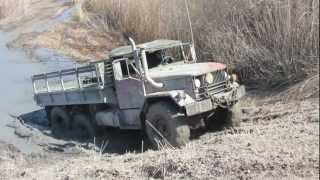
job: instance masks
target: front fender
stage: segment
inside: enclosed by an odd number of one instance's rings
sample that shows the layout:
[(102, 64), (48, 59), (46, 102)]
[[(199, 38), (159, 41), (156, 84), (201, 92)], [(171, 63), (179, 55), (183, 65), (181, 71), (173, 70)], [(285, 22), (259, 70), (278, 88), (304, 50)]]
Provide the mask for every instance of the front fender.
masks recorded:
[(170, 101), (179, 107), (184, 107), (188, 104), (193, 104), (195, 101), (187, 94), (182, 90), (173, 90), (175, 91), (170, 91), (153, 93), (146, 95), (144, 104), (141, 110), (140, 114), (142, 129), (145, 129), (145, 114), (147, 113), (149, 105), (159, 101)]
[(160, 92), (148, 94), (146, 97), (147, 102), (149, 98), (150, 99), (165, 98), (170, 98), (176, 105), (180, 107), (184, 107), (188, 104), (194, 103), (195, 101), (194, 99), (182, 90), (174, 90), (172, 91)]

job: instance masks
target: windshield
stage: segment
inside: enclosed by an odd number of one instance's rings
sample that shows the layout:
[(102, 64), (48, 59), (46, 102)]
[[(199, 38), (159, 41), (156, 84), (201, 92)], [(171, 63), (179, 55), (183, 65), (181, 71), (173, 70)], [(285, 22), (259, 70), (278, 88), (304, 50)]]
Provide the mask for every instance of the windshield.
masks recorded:
[(193, 59), (190, 52), (190, 46), (189, 44), (185, 44), (183, 45), (174, 47), (160, 50), (152, 52), (147, 52), (146, 55), (147, 55), (148, 67), (150, 69), (160, 66), (178, 62), (188, 62), (193, 61)]

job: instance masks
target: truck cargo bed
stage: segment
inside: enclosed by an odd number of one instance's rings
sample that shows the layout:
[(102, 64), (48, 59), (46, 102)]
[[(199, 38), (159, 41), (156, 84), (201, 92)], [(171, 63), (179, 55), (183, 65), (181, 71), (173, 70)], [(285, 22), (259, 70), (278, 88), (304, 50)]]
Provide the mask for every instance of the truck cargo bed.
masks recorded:
[(105, 62), (101, 62), (77, 68), (68, 69), (54, 72), (36, 75), (32, 77), (33, 86), (34, 90), (34, 97), (38, 105), (43, 106), (69, 105), (74, 104), (92, 104), (112, 102), (114, 101), (115, 95), (110, 86), (113, 86), (112, 66), (111, 63)]

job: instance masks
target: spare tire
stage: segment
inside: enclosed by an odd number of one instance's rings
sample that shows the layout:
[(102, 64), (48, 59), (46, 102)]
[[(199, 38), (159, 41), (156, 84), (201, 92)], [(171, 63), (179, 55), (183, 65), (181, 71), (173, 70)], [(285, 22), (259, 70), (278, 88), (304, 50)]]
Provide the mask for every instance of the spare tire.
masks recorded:
[(65, 109), (60, 107), (54, 107), (50, 112), (50, 121), (52, 133), (54, 136), (58, 136), (59, 137), (64, 136), (64, 134), (70, 130), (71, 124), (71, 119), (69, 115)]

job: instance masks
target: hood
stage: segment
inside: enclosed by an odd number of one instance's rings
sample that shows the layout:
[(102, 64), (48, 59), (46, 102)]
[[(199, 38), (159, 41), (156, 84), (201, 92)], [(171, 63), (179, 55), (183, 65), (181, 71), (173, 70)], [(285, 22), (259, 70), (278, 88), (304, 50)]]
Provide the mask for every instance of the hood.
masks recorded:
[(211, 72), (217, 71), (218, 70), (222, 70), (226, 68), (225, 64), (209, 62), (203, 63), (199, 63), (187, 64), (179, 62), (180, 63), (175, 63), (163, 66), (160, 66), (149, 70), (149, 73), (152, 78), (172, 77), (173, 76), (197, 76)]

